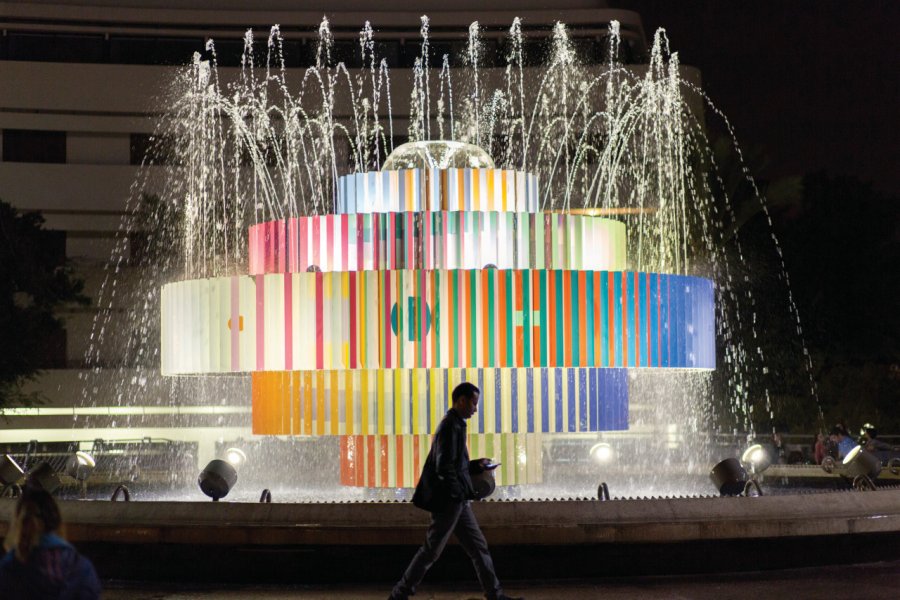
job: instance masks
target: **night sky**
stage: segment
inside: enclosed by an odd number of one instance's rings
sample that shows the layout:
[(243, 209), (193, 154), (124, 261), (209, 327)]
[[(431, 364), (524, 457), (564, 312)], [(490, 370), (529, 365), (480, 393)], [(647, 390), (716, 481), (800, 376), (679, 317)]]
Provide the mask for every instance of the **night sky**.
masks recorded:
[(704, 88), (719, 108), (729, 117), (743, 146), (760, 147), (770, 159), (770, 165), (758, 177), (771, 178), (823, 170), (836, 175), (853, 175), (894, 196), (900, 198), (900, 169), (898, 163), (900, 124), (900, 1), (770, 0), (743, 1), (681, 0), (611, 0), (609, 6), (631, 9), (641, 14), (649, 41), (658, 27), (664, 27), (681, 62), (701, 69)]

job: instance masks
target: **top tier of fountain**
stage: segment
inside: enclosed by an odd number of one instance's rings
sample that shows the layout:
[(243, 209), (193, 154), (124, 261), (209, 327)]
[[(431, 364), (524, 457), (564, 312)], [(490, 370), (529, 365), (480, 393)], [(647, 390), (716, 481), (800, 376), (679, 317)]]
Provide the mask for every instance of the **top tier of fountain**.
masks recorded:
[(406, 169), (446, 169), (450, 168), (491, 169), (495, 168), (494, 161), (486, 151), (476, 145), (453, 141), (443, 140), (421, 141), (405, 143), (395, 149), (386, 159), (382, 169), (388, 171)]

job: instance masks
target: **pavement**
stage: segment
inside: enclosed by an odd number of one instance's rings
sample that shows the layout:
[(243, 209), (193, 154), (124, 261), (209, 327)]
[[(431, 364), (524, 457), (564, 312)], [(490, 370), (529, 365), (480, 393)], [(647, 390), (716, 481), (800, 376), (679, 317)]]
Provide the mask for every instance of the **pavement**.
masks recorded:
[[(703, 600), (755, 600), (766, 598), (798, 600), (834, 597), (881, 598), (897, 598), (900, 590), (900, 561), (785, 570), (657, 577), (615, 578), (588, 580), (508, 581), (504, 583), (507, 593), (524, 596), (529, 600), (592, 599)], [(342, 600), (385, 600), (390, 588), (384, 584), (293, 586), (244, 585), (234, 586), (143, 584), (139, 582), (106, 582), (103, 598), (107, 600)], [(472, 573), (464, 573), (464, 577), (472, 580), (455, 584), (425, 581), (414, 600), (478, 600), (482, 598)]]

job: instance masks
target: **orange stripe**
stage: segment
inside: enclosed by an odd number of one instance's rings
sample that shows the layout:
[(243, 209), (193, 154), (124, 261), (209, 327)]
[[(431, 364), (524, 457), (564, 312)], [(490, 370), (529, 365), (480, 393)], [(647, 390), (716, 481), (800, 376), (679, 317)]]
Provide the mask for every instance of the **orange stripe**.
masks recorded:
[(299, 435), (301, 432), (301, 396), (300, 373), (297, 371), (293, 371), (290, 376), (291, 380), (291, 404), (292, 408), (291, 431), (292, 435)]
[(396, 444), (396, 487), (404, 487), (404, 478), (403, 467), (404, 463), (403, 458), (403, 436), (395, 436)]
[(548, 342), (549, 350), (549, 365), (557, 365), (556, 356), (556, 303), (555, 280), (555, 275), (554, 271), (548, 271), (548, 288), (549, 310), (548, 316), (549, 330), (549, 338)]
[(438, 210), (447, 210), (448, 197), (449, 179), (449, 170), (443, 169), (445, 170), (441, 170), (441, 204)]
[(312, 435), (312, 371), (304, 371), (303, 374), (303, 385), (302, 383), (304, 402), (304, 435)]
[(491, 169), (487, 171), (486, 180), (487, 178), (487, 207), (492, 210), (496, 210), (496, 206), (494, 202), (494, 175), (495, 171)]
[[(406, 178), (406, 182), (405, 191), (407, 196), (404, 200), (404, 204), (407, 210), (413, 210), (413, 200), (414, 196), (413, 191), (413, 171), (410, 169), (405, 171)], [(393, 235), (393, 232), (390, 233)]]
[(315, 391), (317, 411), (316, 427), (317, 435), (324, 435), (325, 416), (324, 371), (318, 370), (315, 373)]
[(453, 208), (456, 210), (462, 210), (464, 207), (464, 196), (465, 188), (464, 177), (464, 173), (462, 169), (458, 169), (457, 196), (455, 200), (456, 204)]
[[(516, 366), (520, 366), (523, 364), (524, 344), (524, 314), (522, 314), (522, 324), (521, 328), (517, 323), (515, 327)], [(514, 284), (515, 310), (518, 313), (522, 313), (523, 309), (522, 286), (522, 271), (517, 269), (514, 273)]]
[(587, 340), (586, 319), (587, 315), (586, 308), (586, 273), (583, 271), (578, 272), (579, 290), (579, 296), (578, 300), (579, 304), (579, 366), (586, 365)]
[[(505, 311), (501, 308), (498, 320), (499, 352), (499, 364), (504, 367), (509, 366), (507, 359), (506, 334), (507, 324), (506, 322)], [(501, 307), (506, 297), (506, 286), (504, 273), (499, 270), (497, 280), (498, 286), (497, 299), (498, 307)]]
[(375, 443), (376, 437), (375, 435), (365, 436), (366, 444), (366, 449), (367, 475), (366, 480), (362, 483), (374, 487), (375, 485), (376, 466), (375, 461), (376, 457), (375, 448)]
[(608, 323), (607, 327), (608, 335), (608, 353), (609, 360), (608, 362), (610, 367), (619, 366), (615, 364), (615, 337), (616, 333), (615, 328), (614, 303), (615, 302), (614, 285), (614, 272), (608, 272)]

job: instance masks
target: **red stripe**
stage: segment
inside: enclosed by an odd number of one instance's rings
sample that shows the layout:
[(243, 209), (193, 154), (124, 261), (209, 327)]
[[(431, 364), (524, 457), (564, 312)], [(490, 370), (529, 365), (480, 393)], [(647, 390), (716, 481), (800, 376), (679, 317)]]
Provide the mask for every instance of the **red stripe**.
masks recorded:
[[(336, 215), (328, 215), (324, 216), (326, 223), (326, 252), (329, 256), (324, 257), (324, 261), (332, 271), (338, 264), (337, 258), (334, 254), (335, 243), (334, 240), (334, 223)], [(324, 272), (325, 268), (319, 263), (317, 263)]]
[(299, 227), (299, 238), (298, 243), (299, 265), (298, 272), (305, 272), (308, 267), (308, 243), (309, 217), (301, 217), (298, 219)]
[(349, 240), (348, 235), (348, 214), (343, 214), (340, 216), (341, 224), (341, 263), (343, 271), (348, 271)]

